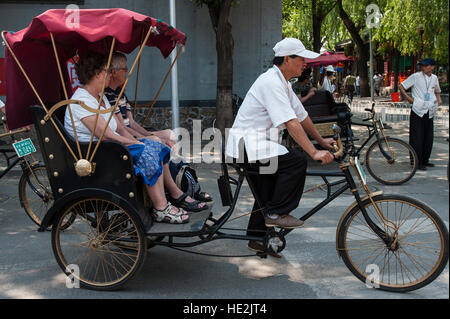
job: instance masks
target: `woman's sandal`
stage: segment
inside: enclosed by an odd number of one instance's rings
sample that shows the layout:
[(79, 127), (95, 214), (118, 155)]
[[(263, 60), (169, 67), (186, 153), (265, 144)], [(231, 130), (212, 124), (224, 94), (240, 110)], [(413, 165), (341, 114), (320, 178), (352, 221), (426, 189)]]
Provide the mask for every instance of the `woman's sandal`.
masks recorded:
[(179, 212), (175, 214), (171, 214), (172, 208), (172, 206), (169, 202), (167, 206), (164, 210), (158, 210), (154, 208), (153, 209), (153, 215), (157, 223), (158, 222), (164, 222), (174, 224), (183, 224), (188, 222), (189, 221), (189, 217), (183, 209), (179, 208)]
[(204, 205), (203, 207), (199, 207), (200, 201), (196, 200), (192, 202), (187, 202), (186, 199), (188, 196), (187, 192), (182, 195), (176, 199), (172, 198), (169, 194), (168, 199), (174, 206), (175, 206), (181, 209), (183, 209), (189, 212), (199, 212), (208, 209), (208, 205)]
[(198, 191), (198, 192), (194, 194), (194, 199), (195, 199), (201, 202), (213, 202), (213, 199), (210, 194), (206, 193), (207, 192), (202, 192)]

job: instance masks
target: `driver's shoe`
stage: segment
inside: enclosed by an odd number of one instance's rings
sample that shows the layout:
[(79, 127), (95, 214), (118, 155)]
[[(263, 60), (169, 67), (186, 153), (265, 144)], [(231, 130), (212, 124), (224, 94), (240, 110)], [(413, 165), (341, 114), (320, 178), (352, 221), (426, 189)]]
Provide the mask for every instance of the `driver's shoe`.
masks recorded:
[(266, 215), (265, 218), (265, 225), (268, 227), (278, 227), (288, 229), (292, 229), (301, 227), (305, 224), (303, 223), (305, 222), (287, 214), (283, 215), (279, 215), (276, 219), (274, 219)]
[(269, 250), (267, 252), (264, 248), (264, 247), (263, 243), (258, 241), (250, 240), (248, 243), (247, 247), (251, 250), (256, 251), (256, 252), (267, 253), (267, 255), (277, 258), (282, 258), (282, 254), (281, 253), (277, 253)]

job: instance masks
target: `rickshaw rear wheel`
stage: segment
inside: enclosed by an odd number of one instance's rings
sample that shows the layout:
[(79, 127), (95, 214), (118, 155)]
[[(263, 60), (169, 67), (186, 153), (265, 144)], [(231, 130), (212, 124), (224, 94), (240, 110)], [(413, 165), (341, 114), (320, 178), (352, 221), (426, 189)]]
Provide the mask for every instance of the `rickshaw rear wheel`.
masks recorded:
[(41, 225), (43, 218), (53, 203), (53, 196), (47, 173), (46, 167), (40, 164), (31, 167), (31, 168), (22, 174), (18, 185), (20, 202), (25, 211), (32, 221), (39, 226)]
[(83, 198), (66, 206), (56, 218), (52, 228), (52, 247), (57, 262), (64, 272), (73, 283), (79, 283), (81, 287), (96, 290), (115, 290), (120, 288), (136, 274), (144, 263), (147, 249), (147, 242), (143, 228), (138, 215), (131, 209), (126, 209), (128, 205), (124, 202), (114, 202), (101, 198)]

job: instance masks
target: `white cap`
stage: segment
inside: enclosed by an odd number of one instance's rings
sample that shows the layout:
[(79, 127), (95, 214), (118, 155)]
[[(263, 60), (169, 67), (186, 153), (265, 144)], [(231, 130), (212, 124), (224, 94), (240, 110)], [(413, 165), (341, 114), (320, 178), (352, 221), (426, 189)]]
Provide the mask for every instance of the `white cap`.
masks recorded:
[(307, 50), (300, 40), (293, 38), (285, 38), (276, 44), (273, 49), (275, 53), (275, 57), (282, 57), (286, 56), (295, 55), (300, 56), (306, 58), (313, 59), (317, 58), (320, 54), (312, 51)]
[(332, 65), (328, 65), (325, 69), (327, 71), (331, 72), (335, 72), (334, 67), (333, 69)]

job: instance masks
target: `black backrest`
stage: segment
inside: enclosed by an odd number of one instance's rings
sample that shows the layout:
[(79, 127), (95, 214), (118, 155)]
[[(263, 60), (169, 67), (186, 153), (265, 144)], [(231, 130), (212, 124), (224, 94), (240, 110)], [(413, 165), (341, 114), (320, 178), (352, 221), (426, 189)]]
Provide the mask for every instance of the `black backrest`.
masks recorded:
[[(30, 108), (35, 126), (38, 140), (40, 144), (43, 158), (46, 165), (50, 183), (55, 200), (56, 200), (73, 191), (88, 188), (102, 189), (114, 193), (128, 201), (135, 204), (138, 197), (138, 193), (131, 156), (127, 148), (118, 142), (110, 141), (102, 141), (93, 160), (95, 164), (95, 172), (89, 176), (83, 177), (78, 176), (75, 170), (75, 160), (69, 151), (60, 135), (51, 121), (46, 121), (43, 125), (41, 122), (46, 114), (45, 110), (40, 106), (31, 106)], [(77, 158), (79, 158), (79, 153), (74, 138), (70, 136), (63, 126), (64, 106), (52, 116), (53, 120)], [(83, 159), (86, 155), (89, 143), (80, 143), (80, 147)], [(91, 154), (97, 143), (93, 142), (91, 148)], [(130, 197), (130, 193), (134, 193), (134, 197)]]
[(333, 115), (332, 108), (334, 104), (333, 98), (330, 92), (325, 90), (317, 90), (313, 96), (309, 99), (303, 103), (306, 110), (311, 118), (326, 116)]

